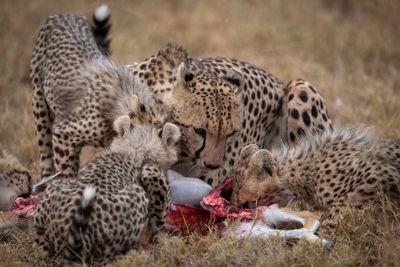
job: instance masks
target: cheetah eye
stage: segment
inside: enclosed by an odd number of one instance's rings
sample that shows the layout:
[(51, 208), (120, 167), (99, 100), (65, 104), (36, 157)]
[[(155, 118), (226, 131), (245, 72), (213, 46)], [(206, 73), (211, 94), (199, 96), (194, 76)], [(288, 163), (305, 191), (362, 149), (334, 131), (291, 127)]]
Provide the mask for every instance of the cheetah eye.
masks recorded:
[(206, 135), (206, 131), (204, 129), (200, 128), (193, 127), (193, 130), (198, 134), (202, 136), (205, 136)]
[(236, 130), (234, 130), (231, 134), (227, 135), (228, 136), (225, 138), (229, 138), (233, 136), (240, 131)]

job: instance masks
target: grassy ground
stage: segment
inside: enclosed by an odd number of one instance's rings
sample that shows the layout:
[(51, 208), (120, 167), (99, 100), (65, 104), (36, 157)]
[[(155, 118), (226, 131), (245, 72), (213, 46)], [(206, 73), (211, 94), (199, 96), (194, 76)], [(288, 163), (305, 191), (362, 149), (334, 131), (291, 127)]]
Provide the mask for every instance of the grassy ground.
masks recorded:
[[(227, 0), (185, 1), (141, 1), (119, 0), (108, 3), (112, 12), (112, 48), (114, 58), (123, 63), (140, 60), (154, 53), (168, 42), (180, 43), (193, 57), (220, 56), (235, 58), (250, 62), (267, 70), (285, 82), (298, 78), (303, 78), (313, 83), (325, 98), (329, 112), (336, 127), (366, 125), (373, 126), (379, 135), (389, 138), (400, 137), (400, 39), (400, 1), (394, 0), (281, 1), (231, 1)], [(334, 241), (334, 249), (329, 253), (317, 246), (301, 242), (289, 245), (279, 240), (273, 241), (220, 239), (214, 234), (205, 237), (192, 234), (188, 238), (166, 239), (156, 246), (139, 249), (134, 255), (118, 259), (118, 265), (127, 266), (132, 264), (157, 265), (263, 265), (270, 264), (274, 266), (299, 265), (333, 266), (340, 265), (397, 265), (400, 261), (400, 212), (387, 209), (382, 214), (372, 205), (361, 211), (349, 210), (336, 218), (339, 226), (333, 233), (321, 231), (321, 235)], [(46, 1), (2, 0), (0, 4), (0, 52), (2, 60), (0, 66), (0, 139), (2, 144), (38, 175), (38, 155), (31, 109), (31, 91), (28, 77), (30, 57), (37, 32), (48, 15), (61, 12), (70, 12), (89, 16), (100, 1)], [(60, 259), (37, 262), (33, 257), (32, 238), (28, 233), (16, 231), (9, 235), (0, 237), (0, 266), (60, 264)]]

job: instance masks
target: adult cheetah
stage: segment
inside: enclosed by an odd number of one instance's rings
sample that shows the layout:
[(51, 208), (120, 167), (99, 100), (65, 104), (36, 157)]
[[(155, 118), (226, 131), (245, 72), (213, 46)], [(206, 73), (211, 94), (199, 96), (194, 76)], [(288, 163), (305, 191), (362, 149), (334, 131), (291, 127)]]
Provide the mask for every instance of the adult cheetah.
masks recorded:
[(394, 140), (387, 140), (381, 139), (374, 134), (372, 130), (360, 129), (345, 129), (343, 130), (335, 130), (305, 138), (292, 148), (287, 146), (269, 151), (264, 149), (259, 150), (258, 146), (253, 144), (243, 148), (240, 155), (241, 159), (240, 164), (236, 171), (236, 176), (233, 182), (233, 193), (231, 199), (233, 204), (242, 205), (249, 202), (253, 204), (259, 198), (278, 195), (278, 199), (285, 199), (300, 198), (320, 210), (337, 210), (346, 205), (360, 206), (367, 201), (377, 197), (377, 191), (384, 189), (397, 203), (400, 199), (400, 139)]
[[(223, 181), (228, 173), (236, 166), (239, 158), (239, 150), (246, 145), (254, 143), (264, 148), (270, 148), (283, 142), (294, 144), (303, 135), (332, 128), (332, 122), (328, 115), (326, 105), (322, 97), (311, 84), (303, 80), (294, 80), (286, 86), (278, 79), (266, 71), (248, 63), (233, 59), (219, 58), (196, 59), (189, 56), (187, 52), (179, 46), (170, 44), (156, 54), (141, 62), (128, 65), (134, 75), (149, 87), (155, 98), (166, 105), (172, 116), (172, 122), (180, 126), (184, 137), (179, 161), (173, 168), (188, 176), (199, 177), (214, 186)], [(226, 85), (237, 86), (239, 90), (225, 90)], [(182, 97), (183, 88), (189, 88), (186, 92), (187, 97)], [(235, 103), (234, 99), (239, 99), (239, 104)], [(209, 82), (212, 78), (216, 82)], [(211, 77), (206, 79), (202, 76)]]
[(119, 134), (113, 141), (109, 149), (101, 156), (90, 163), (81, 170), (77, 181), (72, 183), (68, 179), (56, 180), (47, 185), (44, 198), (40, 202), (35, 213), (34, 222), (37, 237), (35, 242), (41, 252), (41, 256), (51, 256), (60, 254), (71, 260), (100, 261), (112, 260), (115, 256), (126, 252), (138, 242), (144, 226), (147, 222), (153, 239), (160, 231), (165, 231), (164, 221), (170, 205), (170, 194), (166, 171), (177, 159), (176, 145), (181, 136), (179, 128), (171, 123), (166, 123), (161, 130), (149, 124), (132, 123), (129, 116), (123, 115), (114, 122), (115, 131)]

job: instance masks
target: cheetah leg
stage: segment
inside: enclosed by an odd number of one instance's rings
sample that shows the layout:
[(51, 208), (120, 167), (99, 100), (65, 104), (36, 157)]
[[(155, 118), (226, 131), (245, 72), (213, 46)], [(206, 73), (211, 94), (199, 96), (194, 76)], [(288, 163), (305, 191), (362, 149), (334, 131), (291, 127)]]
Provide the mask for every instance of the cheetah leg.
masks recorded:
[[(101, 143), (100, 141), (103, 136), (99, 133), (107, 133), (105, 127), (99, 127), (104, 124), (92, 122), (92, 127), (84, 128), (80, 122), (82, 120), (73, 119), (71, 120), (65, 120), (56, 124), (53, 129), (53, 142), (54, 160), (57, 171), (62, 171), (62, 178), (68, 178), (74, 180), (77, 176), (79, 170), (80, 158), (80, 154), (81, 150), (84, 145), (97, 145)], [(91, 134), (86, 134), (86, 132), (90, 132)]]
[(170, 189), (168, 184), (166, 175), (153, 168), (149, 167), (148, 168), (144, 167), (141, 177), (141, 183), (145, 190), (147, 194), (149, 201), (148, 212), (149, 224), (149, 228), (152, 240), (156, 240), (158, 234), (166, 231), (165, 223), (166, 215), (169, 209), (170, 205)]
[(36, 127), (36, 134), (38, 142), (40, 154), (40, 163), (41, 173), (42, 177), (46, 177), (51, 175), (55, 173), (54, 163), (53, 162), (52, 139), (52, 127), (54, 120), (54, 115), (47, 104), (42, 90), (41, 89), (39, 84), (34, 84), (33, 103), (34, 119)]
[(53, 132), (53, 143), (54, 159), (56, 171), (63, 171), (60, 177), (65, 178), (73, 178), (77, 177), (78, 172), (79, 168), (79, 160), (80, 152), (83, 146), (81, 142), (77, 139), (75, 135), (71, 134), (67, 129), (63, 127), (63, 123), (55, 125)]
[(45, 239), (43, 235), (41, 235), (37, 234), (33, 247), (35, 252), (35, 257), (38, 259), (47, 259), (51, 256), (48, 250), (45, 249), (45, 247), (49, 247), (49, 245), (47, 241)]
[(357, 192), (355, 192), (349, 193), (348, 198), (348, 202), (350, 205), (354, 207), (359, 208), (364, 204), (370, 200), (375, 199), (378, 193), (377, 189), (372, 187), (368, 188), (364, 187), (365, 188), (359, 188)]
[(36, 213), (34, 215), (34, 227), (36, 236), (35, 237), (34, 244), (35, 254), (36, 258), (41, 259), (46, 259), (49, 257), (53, 256), (54, 252), (52, 245), (50, 244), (46, 238), (46, 231), (48, 226), (45, 224), (49, 221), (45, 219), (47, 218), (41, 218), (40, 215), (42, 211), (43, 207), (42, 206), (38, 206)]
[(323, 204), (324, 207), (328, 207), (328, 217), (324, 219), (321, 223), (321, 228), (322, 228), (327, 232), (329, 233), (334, 231), (334, 230), (337, 226), (333, 219), (333, 216), (337, 216), (346, 205), (346, 203), (350, 203), (347, 195), (346, 195), (339, 198), (335, 201), (332, 203), (328, 204), (327, 201), (324, 201)]

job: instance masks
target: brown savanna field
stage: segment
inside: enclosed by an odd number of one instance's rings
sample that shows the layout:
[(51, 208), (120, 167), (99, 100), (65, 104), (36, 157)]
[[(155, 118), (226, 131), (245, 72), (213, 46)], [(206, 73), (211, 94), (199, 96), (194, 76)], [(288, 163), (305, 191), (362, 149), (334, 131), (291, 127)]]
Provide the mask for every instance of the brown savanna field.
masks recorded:
[[(374, 127), (379, 135), (386, 138), (400, 138), (400, 0), (359, 0), (249, 1), (177, 1), (138, 1), (120, 0), (106, 2), (111, 10), (112, 29), (111, 33), (113, 58), (122, 63), (141, 60), (155, 53), (169, 42), (181, 44), (194, 57), (222, 56), (246, 61), (265, 69), (286, 83), (293, 79), (302, 78), (311, 82), (324, 97), (335, 126), (340, 127), (365, 125)], [(119, 258), (114, 264), (120, 266), (143, 265), (172, 266), (176, 265), (195, 266), (255, 265), (260, 266), (293, 266), (381, 265), (392, 266), (400, 264), (400, 212), (393, 209), (382, 196), (382, 205), (370, 204), (361, 210), (348, 209), (334, 218), (338, 226), (332, 233), (320, 228), (319, 235), (332, 240), (334, 244), (330, 253), (318, 245), (302, 241), (288, 244), (284, 241), (277, 239), (267, 241), (263, 240), (220, 238), (212, 231), (206, 236), (192, 234), (184, 238), (166, 238), (156, 245), (141, 247), (131, 255)], [(1, 0), (0, 8), (0, 141), (7, 150), (19, 158), (37, 177), (39, 153), (36, 142), (31, 105), (31, 88), (29, 78), (29, 63), (35, 39), (40, 27), (49, 15), (65, 12), (85, 15), (89, 18), (100, 1), (47, 1)], [(16, 229), (6, 234), (0, 234), (0, 266), (10, 266), (59, 265), (66, 262), (59, 258), (38, 261), (34, 257), (32, 234)], [(88, 149), (81, 160), (87, 161), (94, 152)]]

